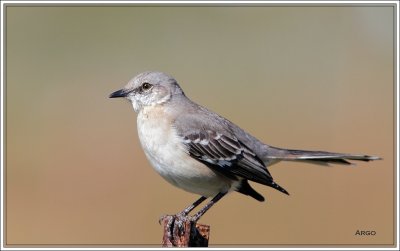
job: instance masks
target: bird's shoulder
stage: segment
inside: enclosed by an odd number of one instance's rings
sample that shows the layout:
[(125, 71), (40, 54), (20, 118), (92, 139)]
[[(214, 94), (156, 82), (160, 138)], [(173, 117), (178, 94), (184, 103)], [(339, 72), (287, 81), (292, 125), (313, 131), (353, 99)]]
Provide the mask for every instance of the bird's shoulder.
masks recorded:
[(229, 137), (235, 137), (231, 127), (231, 122), (230, 122), (221, 116), (211, 111), (204, 107), (192, 102), (187, 102), (182, 110), (178, 111), (173, 122), (174, 127), (176, 128), (178, 133), (182, 136), (195, 133), (196, 134), (202, 131), (209, 131), (220, 134), (223, 134)]

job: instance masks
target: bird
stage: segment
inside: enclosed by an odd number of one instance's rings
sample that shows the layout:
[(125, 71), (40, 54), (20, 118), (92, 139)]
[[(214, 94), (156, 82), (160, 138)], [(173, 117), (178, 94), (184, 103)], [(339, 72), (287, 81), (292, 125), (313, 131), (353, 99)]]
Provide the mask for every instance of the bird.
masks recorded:
[[(261, 184), (272, 188), (284, 194), (289, 195), (288, 191), (277, 183), (273, 178), (268, 168), (272, 165), (282, 161), (293, 161), (306, 162), (325, 165), (334, 164), (350, 165), (352, 161), (369, 161), (381, 159), (380, 157), (358, 154), (350, 154), (321, 151), (297, 150), (280, 148), (265, 144), (229, 120), (198, 104), (188, 98), (176, 80), (171, 76), (165, 73), (156, 71), (146, 71), (135, 76), (121, 89), (110, 94), (108, 98), (124, 98), (128, 100), (137, 114), (137, 126), (139, 141), (148, 160), (154, 169), (169, 183), (188, 192), (202, 196), (178, 214), (179, 218), (190, 217), (191, 221), (196, 222), (216, 203), (227, 194), (231, 192), (238, 192), (261, 202), (265, 200), (264, 196), (251, 187), (249, 181)], [(190, 212), (208, 198), (212, 199), (194, 215), (189, 217)]]

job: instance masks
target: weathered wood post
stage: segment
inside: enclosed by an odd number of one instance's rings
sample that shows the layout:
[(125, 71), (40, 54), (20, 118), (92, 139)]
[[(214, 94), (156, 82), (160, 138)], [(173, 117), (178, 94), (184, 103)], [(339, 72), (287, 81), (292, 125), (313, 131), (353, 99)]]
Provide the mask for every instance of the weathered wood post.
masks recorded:
[(171, 215), (167, 215), (162, 218), (161, 221), (163, 228), (163, 234), (162, 247), (208, 247), (209, 234), (210, 230), (210, 226), (196, 223), (187, 219), (183, 222), (179, 228), (176, 224), (172, 224), (170, 228), (167, 223), (174, 219), (175, 216)]

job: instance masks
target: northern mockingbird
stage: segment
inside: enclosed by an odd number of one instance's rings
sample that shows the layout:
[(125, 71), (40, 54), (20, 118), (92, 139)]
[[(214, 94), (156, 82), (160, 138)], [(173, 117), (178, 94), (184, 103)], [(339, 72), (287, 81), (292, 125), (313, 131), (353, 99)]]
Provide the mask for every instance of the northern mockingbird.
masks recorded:
[(137, 126), (139, 139), (146, 156), (156, 171), (168, 182), (186, 191), (201, 195), (201, 198), (178, 214), (185, 217), (197, 206), (207, 198), (213, 197), (204, 207), (190, 219), (196, 221), (215, 203), (228, 193), (234, 191), (250, 196), (259, 201), (264, 201), (264, 197), (252, 188), (248, 181), (259, 183), (273, 188), (285, 194), (289, 194), (286, 190), (275, 182), (267, 167), (280, 161), (305, 161), (318, 164), (350, 164), (349, 160), (356, 160), (367, 161), (380, 159), (373, 156), (336, 153), (320, 151), (289, 150), (266, 145), (233, 123), (219, 115), (195, 103), (185, 96), (184, 92), (173, 77), (161, 72), (144, 72), (131, 79), (125, 87), (111, 94), (110, 98), (122, 97), (128, 99), (137, 113)]

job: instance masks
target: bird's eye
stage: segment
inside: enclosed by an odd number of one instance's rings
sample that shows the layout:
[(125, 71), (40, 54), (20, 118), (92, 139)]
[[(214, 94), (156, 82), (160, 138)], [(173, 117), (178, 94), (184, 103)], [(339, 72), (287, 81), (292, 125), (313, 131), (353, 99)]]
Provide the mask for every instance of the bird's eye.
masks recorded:
[(142, 87), (142, 90), (146, 91), (150, 89), (151, 89), (152, 85), (150, 83), (146, 82), (144, 82), (141, 87)]

